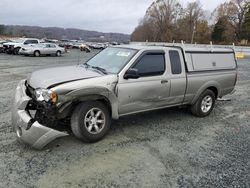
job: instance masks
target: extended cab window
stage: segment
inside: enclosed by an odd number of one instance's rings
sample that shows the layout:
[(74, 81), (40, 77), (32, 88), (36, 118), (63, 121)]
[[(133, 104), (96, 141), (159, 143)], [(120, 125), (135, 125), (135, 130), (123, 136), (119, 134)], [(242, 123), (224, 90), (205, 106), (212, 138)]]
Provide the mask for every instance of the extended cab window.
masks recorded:
[(182, 72), (181, 62), (179, 54), (179, 52), (175, 50), (170, 50), (169, 53), (170, 60), (171, 66), (172, 74), (181, 74)]
[(136, 64), (133, 68), (137, 69), (139, 74), (141, 77), (148, 76), (153, 76), (162, 75), (165, 71), (165, 54), (163, 53), (149, 53), (145, 55), (136, 63)]

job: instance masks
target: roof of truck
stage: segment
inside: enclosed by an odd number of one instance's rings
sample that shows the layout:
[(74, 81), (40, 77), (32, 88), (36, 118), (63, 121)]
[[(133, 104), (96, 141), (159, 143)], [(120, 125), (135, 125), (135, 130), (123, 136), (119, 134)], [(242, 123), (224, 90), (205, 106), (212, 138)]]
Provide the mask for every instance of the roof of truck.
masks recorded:
[(138, 50), (162, 50), (166, 48), (181, 48), (187, 52), (232, 52), (233, 54), (234, 50), (231, 48), (214, 48), (210, 46), (208, 47), (190, 47), (188, 46), (183, 48), (183, 47), (179, 45), (171, 46), (149, 45), (121, 45), (116, 47), (121, 48), (128, 48)]

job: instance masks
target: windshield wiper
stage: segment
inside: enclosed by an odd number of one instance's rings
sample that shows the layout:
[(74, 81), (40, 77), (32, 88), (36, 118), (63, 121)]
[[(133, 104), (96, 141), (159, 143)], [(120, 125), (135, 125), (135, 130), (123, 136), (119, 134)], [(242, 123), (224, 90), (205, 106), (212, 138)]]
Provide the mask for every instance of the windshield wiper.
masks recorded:
[(108, 74), (108, 71), (107, 73), (106, 69), (96, 66), (92, 66), (86, 63), (82, 64), (87, 68), (90, 68), (95, 69), (103, 73), (104, 74)]
[(106, 70), (106, 69), (96, 66), (91, 66), (91, 68), (96, 69), (99, 71), (100, 71), (104, 74), (108, 74)]
[(89, 64), (85, 63), (82, 65), (85, 66), (87, 68), (91, 67)]

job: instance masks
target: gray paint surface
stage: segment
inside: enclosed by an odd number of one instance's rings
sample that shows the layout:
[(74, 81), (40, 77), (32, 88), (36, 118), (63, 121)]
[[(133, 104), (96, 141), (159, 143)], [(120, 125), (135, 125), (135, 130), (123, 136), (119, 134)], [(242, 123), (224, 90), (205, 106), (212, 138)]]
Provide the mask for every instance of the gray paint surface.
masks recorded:
[(74, 65), (76, 66), (69, 66), (57, 68), (53, 68), (35, 71), (28, 79), (28, 84), (29, 84), (34, 88), (48, 88), (49, 86), (65, 82), (73, 81), (74, 80), (91, 78), (101, 76), (98, 72), (87, 69), (83, 66), (79, 65), (80, 66)]

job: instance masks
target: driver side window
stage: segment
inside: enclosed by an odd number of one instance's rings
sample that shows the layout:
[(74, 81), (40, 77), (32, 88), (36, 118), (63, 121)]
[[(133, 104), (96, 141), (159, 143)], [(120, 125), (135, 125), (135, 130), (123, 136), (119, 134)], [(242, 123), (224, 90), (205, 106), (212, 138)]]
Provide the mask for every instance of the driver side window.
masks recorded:
[(164, 74), (165, 70), (165, 54), (163, 53), (149, 53), (145, 55), (137, 62), (133, 68), (137, 69), (140, 77), (157, 76)]

